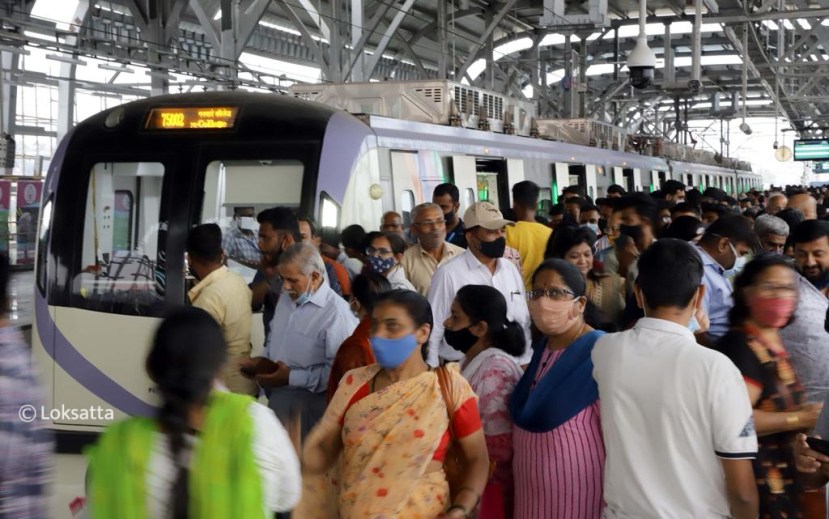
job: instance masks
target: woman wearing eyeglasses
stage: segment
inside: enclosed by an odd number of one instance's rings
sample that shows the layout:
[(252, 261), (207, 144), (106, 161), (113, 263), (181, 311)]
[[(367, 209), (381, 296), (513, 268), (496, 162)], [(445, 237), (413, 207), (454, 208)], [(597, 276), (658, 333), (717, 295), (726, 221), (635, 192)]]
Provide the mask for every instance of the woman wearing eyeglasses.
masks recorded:
[(510, 412), (513, 422), (513, 470), (515, 482), (515, 519), (599, 519), (602, 508), (603, 470), (605, 454), (601, 431), (597, 385), (593, 379), (592, 348), (603, 332), (593, 329), (584, 314), (588, 307), (585, 278), (575, 266), (561, 259), (550, 259), (541, 264), (532, 276), (532, 289), (527, 294), (530, 314), (533, 322), (542, 335), (534, 345), (534, 354), (528, 369), (518, 383), (510, 401)]
[(379, 232), (375, 231), (367, 234), (365, 241), (367, 245), (365, 251), (367, 259), (367, 269), (386, 277), (390, 284), (392, 289), (416, 290), (406, 277), (405, 272), (401, 264), (406, 247), (404, 240), (398, 234)]
[(733, 295), (734, 304), (729, 314), (731, 330), (719, 340), (719, 349), (732, 360), (742, 373), (754, 411), (754, 424), (759, 443), (759, 449), (754, 464), (760, 502), (760, 517), (766, 519), (808, 517), (802, 515), (799, 479), (795, 468), (793, 446), (797, 433), (812, 430), (820, 414), (822, 404), (808, 404), (805, 399), (803, 388), (789, 360), (788, 354), (779, 332), (792, 320), (797, 304), (797, 277), (791, 262), (785, 256), (764, 254), (750, 261), (735, 279)]

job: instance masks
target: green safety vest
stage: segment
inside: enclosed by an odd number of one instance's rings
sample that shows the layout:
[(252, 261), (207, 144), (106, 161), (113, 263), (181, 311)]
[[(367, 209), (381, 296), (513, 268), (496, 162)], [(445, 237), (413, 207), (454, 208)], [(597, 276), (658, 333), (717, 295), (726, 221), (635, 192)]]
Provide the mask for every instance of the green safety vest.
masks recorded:
[[(262, 483), (253, 455), (253, 422), (247, 409), (253, 398), (243, 395), (214, 391), (208, 401), (204, 425), (194, 450), (189, 475), (189, 516), (194, 519), (227, 519), (232, 517), (265, 519)], [(148, 519), (146, 483), (147, 470), (153, 444), (159, 431), (157, 422), (153, 419), (134, 417), (108, 427), (95, 446), (87, 451), (90, 474), (90, 508), (92, 519)]]

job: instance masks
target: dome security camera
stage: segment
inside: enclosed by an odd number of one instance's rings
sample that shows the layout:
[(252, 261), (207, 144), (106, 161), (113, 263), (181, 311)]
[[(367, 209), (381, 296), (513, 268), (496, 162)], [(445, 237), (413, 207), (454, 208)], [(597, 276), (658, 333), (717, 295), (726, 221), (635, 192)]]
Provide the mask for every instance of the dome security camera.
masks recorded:
[(647, 46), (647, 37), (644, 35), (640, 35), (634, 48), (628, 57), (627, 66), (629, 70), (629, 82), (635, 88), (640, 89), (644, 89), (652, 85), (654, 77), (654, 70), (656, 66), (656, 58), (654, 52)]

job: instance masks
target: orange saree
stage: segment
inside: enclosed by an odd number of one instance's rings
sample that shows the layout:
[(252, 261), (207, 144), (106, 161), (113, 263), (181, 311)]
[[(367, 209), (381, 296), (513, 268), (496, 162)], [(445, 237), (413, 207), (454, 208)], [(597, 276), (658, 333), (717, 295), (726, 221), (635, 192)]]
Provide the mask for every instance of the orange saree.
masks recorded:
[[(411, 379), (399, 382), (374, 393), (368, 393), (368, 384), (381, 368), (377, 364), (351, 371), (345, 375), (321, 422), (310, 433), (308, 441), (341, 434), (343, 447), (336, 473), (324, 478), (305, 478), (302, 502), (294, 513), (305, 519), (433, 519), (444, 511), (449, 503), (449, 489), (443, 470), (427, 470), (448, 428), (448, 416), (435, 372), (427, 371)], [(470, 409), (469, 400), (474, 404), (476, 398), (470, 387), (456, 370), (451, 372), (455, 409)]]

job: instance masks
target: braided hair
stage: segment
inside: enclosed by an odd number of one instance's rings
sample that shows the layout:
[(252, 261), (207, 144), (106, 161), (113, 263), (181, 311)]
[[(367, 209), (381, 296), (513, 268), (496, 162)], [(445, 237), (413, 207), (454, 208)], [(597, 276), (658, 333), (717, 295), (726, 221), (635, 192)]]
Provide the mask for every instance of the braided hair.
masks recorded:
[(173, 519), (188, 519), (188, 470), (186, 461), (189, 449), (186, 436), (191, 429), (187, 416), (191, 409), (205, 405), (214, 381), (226, 359), (227, 349), (220, 326), (206, 311), (193, 307), (183, 307), (170, 312), (157, 330), (152, 347), (147, 359), (146, 368), (151, 379), (158, 386), (163, 402), (158, 412), (157, 418), (169, 440), (177, 471), (175, 482), (171, 491), (171, 510)]

